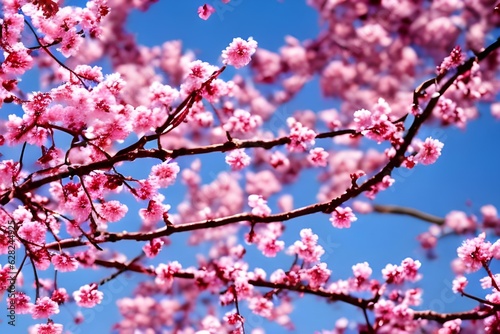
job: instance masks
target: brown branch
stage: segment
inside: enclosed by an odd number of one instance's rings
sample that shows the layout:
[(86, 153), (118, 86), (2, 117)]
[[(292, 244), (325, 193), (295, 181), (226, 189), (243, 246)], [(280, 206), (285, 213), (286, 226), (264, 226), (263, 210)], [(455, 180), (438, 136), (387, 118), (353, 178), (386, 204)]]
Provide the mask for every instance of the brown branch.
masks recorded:
[(421, 220), (429, 222), (440, 226), (444, 224), (444, 218), (438, 217), (409, 207), (405, 207), (389, 205), (382, 205), (374, 204), (373, 208), (375, 212), (387, 214), (397, 214), (406, 215), (417, 218)]
[[(329, 292), (323, 289), (313, 289), (305, 285), (299, 285), (291, 286), (286, 284), (274, 283), (268, 281), (258, 280), (248, 280), (249, 284), (258, 287), (263, 287), (273, 289), (292, 291), (301, 294), (308, 294), (324, 298), (328, 301), (333, 302), (343, 302), (362, 309), (363, 310), (371, 310), (378, 301), (381, 295), (377, 294), (373, 298), (366, 299), (348, 295)], [(469, 311), (452, 313), (441, 313), (430, 310), (418, 311), (414, 311), (413, 318), (416, 320), (423, 319), (435, 321), (441, 323), (455, 319), (470, 320), (478, 320), (483, 319), (496, 313), (500, 307), (487, 307), (489, 308), (475, 309)], [(97, 259), (94, 263), (100, 266), (110, 268), (116, 268), (122, 270), (127, 270), (152, 276), (156, 275), (153, 268), (145, 268), (136, 264), (126, 264), (116, 261), (109, 261)], [(194, 273), (182, 271), (174, 273), (174, 277), (185, 279), (195, 279)]]

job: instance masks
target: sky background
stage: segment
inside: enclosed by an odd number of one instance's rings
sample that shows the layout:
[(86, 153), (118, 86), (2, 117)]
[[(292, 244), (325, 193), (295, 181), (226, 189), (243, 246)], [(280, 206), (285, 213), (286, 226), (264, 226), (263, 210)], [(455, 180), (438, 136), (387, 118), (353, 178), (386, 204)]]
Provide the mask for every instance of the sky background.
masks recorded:
[[(428, 223), (407, 217), (375, 214), (359, 216), (350, 229), (342, 230), (332, 228), (327, 215), (317, 214), (286, 222), (285, 242), (287, 247), (299, 238), (299, 230), (309, 226), (318, 234), (326, 252), (323, 257), (332, 271), (331, 281), (351, 276), (351, 266), (359, 262), (368, 261), (374, 272), (372, 277), (381, 279), (381, 271), (387, 263), (399, 264), (407, 256), (421, 261), (423, 278), (417, 285), (424, 289), (422, 309), (449, 312), (471, 309), (475, 303), (452, 293), (451, 284), (454, 277), (449, 265), (463, 237), (448, 237), (439, 241), (436, 251), (437, 259), (428, 261), (415, 237), (429, 228)], [(437, 163), (426, 167), (418, 166), (409, 172), (396, 171), (394, 187), (376, 196), (375, 203), (408, 206), (442, 217), (452, 210), (460, 210), (480, 216), (479, 207), (490, 203), (500, 209), (500, 174), (499, 123), (492, 118), (487, 107), (482, 107), (479, 119), (468, 123), (466, 131), (453, 128), (441, 129), (423, 128), (418, 137), (424, 139), (431, 135), (444, 143), (443, 153)], [(247, 38), (251, 36), (265, 49), (277, 52), (284, 43), (284, 36), (290, 35), (302, 40), (315, 37), (319, 29), (317, 12), (301, 1), (266, 1), (263, 7), (259, 1), (232, 1), (225, 12), (216, 13), (206, 22), (197, 17), (197, 7), (204, 3), (197, 1), (161, 1), (146, 12), (136, 12), (129, 18), (128, 27), (136, 36), (138, 43), (148, 46), (161, 45), (164, 41), (182, 39), (184, 48), (194, 51), (198, 59), (220, 66), (220, 54), (234, 37)], [(325, 329), (332, 329), (336, 320), (343, 316), (362, 322), (362, 313), (351, 306), (338, 303), (330, 304), (312, 297), (306, 297), (294, 304), (293, 320), (296, 326), (295, 333), (311, 333)], [(123, 275), (101, 289), (105, 294), (104, 303), (95, 309), (81, 311), (88, 321), (78, 327), (73, 327), (72, 333), (106, 333), (120, 318), (115, 302), (120, 298), (130, 295), (136, 283), (146, 278), (138, 275)], [(321, 97), (317, 80), (308, 85), (296, 98), (281, 108), (280, 112), (291, 114), (296, 110), (309, 109), (319, 111), (333, 107), (335, 102)], [(293, 194), (295, 208), (313, 203), (318, 189), (317, 172), (311, 170), (303, 173), (296, 184), (285, 187), (283, 193)], [(160, 260), (165, 262), (177, 260), (185, 267), (196, 264), (196, 252), (186, 245), (186, 235), (174, 235), (172, 245), (162, 251)], [(70, 293), (88, 282), (97, 281), (109, 275), (109, 271), (95, 271), (86, 269), (60, 275), (58, 280)], [(255, 266), (263, 267), (269, 274), (278, 267), (287, 268), (294, 259), (281, 255), (276, 259), (266, 259), (249, 245), (247, 259), (252, 270)], [(213, 172), (230, 171), (221, 152), (203, 156), (204, 182), (213, 181)], [(248, 316), (246, 326), (247, 334), (253, 328), (264, 326), (267, 333), (286, 333), (290, 332), (244, 311), (243, 315)], [(0, 333), (25, 333), (26, 324), (39, 323), (27, 316), (17, 315), (18, 327), (13, 330), (5, 324), (5, 316), (1, 316)], [(61, 313), (53, 319), (71, 330), (71, 319), (78, 309), (73, 303), (61, 308)], [(169, 188), (163, 193), (174, 209), (183, 198), (183, 188), (179, 183)], [(129, 207), (129, 213), (119, 229), (130, 229), (138, 224), (137, 208)], [(131, 257), (135, 256), (140, 246), (129, 243), (116, 248)], [(483, 271), (478, 275), (470, 275), (471, 290), (483, 295), (474, 279), (486, 275)], [(144, 170), (154, 162), (136, 161), (131, 168)], [(178, 159), (181, 168), (189, 166), (192, 158)], [(20, 153), (2, 148), (2, 154), (15, 157)], [(494, 262), (491, 269), (498, 273), (500, 266)], [(34, 278), (28, 271), (25, 276), (27, 283)], [(53, 272), (43, 272), (42, 277), (52, 277)], [(223, 78), (229, 79), (234, 72), (228, 71)], [(248, 69), (243, 69), (238, 72), (245, 75)], [(221, 314), (231, 309), (223, 307)], [(208, 249), (202, 246), (197, 251)], [(0, 306), (5, 310), (5, 301)]]

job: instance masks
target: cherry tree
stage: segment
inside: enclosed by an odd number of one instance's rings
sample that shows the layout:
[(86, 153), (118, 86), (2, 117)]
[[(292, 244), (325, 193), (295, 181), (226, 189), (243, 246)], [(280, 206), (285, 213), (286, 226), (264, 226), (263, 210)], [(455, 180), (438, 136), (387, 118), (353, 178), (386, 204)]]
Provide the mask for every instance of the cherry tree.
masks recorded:
[[(451, 207), (443, 218), (418, 210), (418, 198), (413, 209), (377, 201), (416, 169), (431, 169), (454, 143), (440, 135), (454, 128), (464, 129), (480, 117), (500, 118), (500, 103), (495, 102), (498, 88), (500, 10), (493, 1), (465, 0), (373, 0), (347, 1), (307, 0), (307, 5), (318, 13), (319, 33), (303, 41), (288, 35), (280, 48), (267, 50), (252, 36), (235, 36), (220, 48), (219, 59), (211, 63), (184, 47), (181, 40), (165, 40), (154, 46), (141, 45), (127, 26), (127, 19), (137, 11), (155, 11), (155, 1), (89, 0), (85, 5), (46, 0), (2, 0), (0, 91), (1, 120), (0, 125), (0, 293), (7, 312), (0, 325), (3, 332), (78, 333), (86, 323), (106, 318), (101, 305), (110, 300), (119, 313), (112, 328), (100, 328), (100, 332), (135, 333), (261, 333), (293, 330), (303, 316), (293, 308), (310, 295), (315, 308), (355, 309), (355, 313), (334, 318), (328, 328), (307, 324), (311, 333), (500, 333), (500, 240), (500, 221), (494, 204), (480, 203), (476, 215)], [(408, 216), (428, 224), (425, 231), (411, 236), (419, 241), (419, 250), (401, 250), (397, 264), (381, 259), (385, 266), (376, 268), (367, 261), (350, 262), (347, 275), (338, 275), (334, 257), (350, 258), (325, 245), (324, 239), (341, 241), (339, 235), (372, 216), (382, 221), (391, 215)], [(455, 276), (450, 288), (457, 297), (474, 303), (467, 310), (454, 312), (423, 307), (427, 289), (434, 284), (426, 281), (422, 269), (435, 262)], [(245, 11), (244, 1), (223, 0), (184, 6), (192, 8), (192, 19), (207, 24), (236, 10)], [(328, 108), (290, 110), (295, 100), (311, 87), (319, 87), (318, 96)], [(444, 237), (455, 240), (451, 263), (443, 260), (436, 249)], [(110, 286), (115, 282), (132, 282), (119, 297)], [(405, 234), (405, 228), (384, 233)]]

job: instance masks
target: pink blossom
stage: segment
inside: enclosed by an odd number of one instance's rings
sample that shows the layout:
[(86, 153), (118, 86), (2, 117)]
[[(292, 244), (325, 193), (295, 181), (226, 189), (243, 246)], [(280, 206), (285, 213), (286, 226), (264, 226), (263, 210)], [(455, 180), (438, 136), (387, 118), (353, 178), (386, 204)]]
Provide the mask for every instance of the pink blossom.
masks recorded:
[(312, 130), (304, 126), (299, 122), (292, 117), (287, 118), (287, 123), (290, 129), (290, 135), (289, 133), (290, 142), (287, 146), (288, 151), (293, 152), (304, 152), (307, 147), (315, 144), (316, 133)]
[(79, 263), (77, 260), (64, 253), (60, 254), (55, 254), (53, 255), (51, 260), (54, 265), (55, 269), (62, 272), (69, 272), (77, 270)]
[(492, 277), (488, 276), (486, 276), (481, 279), (480, 278), (481, 286), (484, 289), (488, 289), (494, 287), (493, 281), (495, 282), (498, 287), (500, 284), (500, 274), (494, 274), (492, 280)]
[(18, 231), (19, 236), (25, 240), (35, 244), (41, 245), (45, 243), (46, 233), (47, 228), (43, 223), (34, 221), (27, 221), (29, 222), (24, 222), (21, 226)]
[(318, 235), (314, 234), (311, 229), (303, 229), (300, 231), (301, 241), (296, 241), (293, 245), (289, 247), (288, 252), (297, 255), (306, 262), (312, 263), (317, 262), (321, 259), (320, 258), (325, 252), (322, 246), (318, 244)]
[(7, 300), (7, 305), (15, 305), (15, 310), (16, 314), (28, 314), (32, 312), (33, 305), (34, 304), (30, 303), (31, 298), (29, 296), (22, 292), (16, 292), (13, 297), (9, 297)]
[(275, 238), (264, 237), (259, 240), (258, 245), (258, 249), (267, 257), (274, 257), (276, 256), (278, 252), (282, 251), (284, 248), (284, 242), (285, 241), (273, 239)]
[(392, 284), (400, 284), (404, 282), (404, 269), (403, 267), (391, 264), (387, 264), (385, 268), (382, 271), (383, 276), (387, 283)]
[(30, 54), (32, 52), (21, 43), (16, 43), (12, 45), (11, 44), (9, 52), (5, 52), (5, 58), (1, 66), (3, 73), (22, 74), (31, 68), (33, 63), (33, 59)]
[(97, 285), (93, 284), (89, 285), (88, 284), (83, 286), (77, 291), (73, 292), (73, 296), (78, 306), (88, 308), (92, 308), (101, 303), (103, 296), (103, 292), (97, 290)]
[(354, 121), (356, 128), (357, 131), (364, 131), (371, 127), (372, 123), (371, 112), (368, 110), (364, 109), (360, 109), (360, 110), (355, 111), (353, 115), (354, 117)]
[(492, 303), (496, 304), (500, 304), (500, 293), (499, 291), (495, 291), (491, 294), (486, 295), (486, 300), (487, 300)]
[(463, 262), (466, 268), (466, 272), (473, 272), (477, 271), (485, 265), (491, 259), (493, 255), (490, 249), (491, 243), (485, 240), (486, 236), (484, 232), (477, 237), (473, 239), (468, 239), (463, 242), (462, 246), (458, 247), (457, 252), (459, 257)]
[(66, 290), (67, 289), (61, 288), (54, 290), (52, 294), (51, 299), (60, 305), (65, 303), (69, 300), (69, 296)]
[(100, 216), (106, 220), (106, 222), (116, 222), (122, 219), (128, 211), (128, 207), (120, 202), (115, 200), (110, 200), (112, 201), (107, 201), (97, 206), (97, 210)]
[(46, 248), (38, 248), (40, 249), (32, 250), (31, 257), (37, 268), (37, 269), (41, 270), (45, 270), (49, 268), (51, 262), (50, 255)]
[(179, 97), (179, 92), (175, 89), (167, 85), (163, 85), (157, 81), (154, 81), (149, 88), (149, 97), (153, 105), (160, 105), (168, 107)]
[(367, 214), (373, 212), (373, 208), (371, 204), (367, 202), (357, 200), (352, 203), (353, 212), (354, 211), (358, 213), (365, 214)]
[(48, 297), (44, 297), (37, 299), (37, 300), (31, 311), (33, 319), (48, 318), (55, 314), (59, 314), (59, 307), (57, 303), (53, 301)]
[(159, 187), (167, 187), (175, 182), (177, 175), (181, 169), (176, 162), (165, 161), (163, 163), (153, 166), (150, 173), (149, 178), (152, 184), (156, 185)]
[(372, 270), (369, 265), (368, 262), (362, 262), (364, 263), (359, 263), (353, 266), (352, 267), (354, 277), (359, 281), (359, 280), (363, 281), (368, 280), (372, 273)]
[(233, 150), (227, 155), (225, 159), (227, 164), (229, 164), (233, 170), (237, 171), (242, 169), (250, 164), (251, 160), (251, 158), (246, 154), (244, 149), (237, 149)]
[(250, 299), (249, 300), (249, 304), (248, 306), (251, 311), (255, 314), (259, 315), (263, 317), (270, 317), (273, 307), (273, 303), (269, 299), (262, 297), (254, 297)]
[[(62, 334), (63, 332), (63, 325), (55, 323), (54, 323), (50, 320), (45, 324), (37, 324), (30, 328), (30, 334), (34, 333), (39, 334)], [(31, 329), (32, 327), (33, 331), (32, 333)]]
[(263, 199), (260, 195), (253, 194), (248, 196), (248, 205), (252, 208), (251, 213), (254, 215), (264, 217), (268, 216), (271, 214), (271, 210), (267, 204), (267, 201)]
[(227, 312), (224, 317), (223, 320), (229, 324), (232, 325), (243, 325), (244, 321), (244, 319), (241, 315), (234, 311), (230, 312)]
[(421, 265), (420, 261), (411, 259), (412, 258), (407, 258), (402, 261), (401, 265), (403, 268), (405, 279), (412, 281), (420, 280), (421, 276), (418, 272), (418, 270), (421, 266)]
[(208, 4), (204, 4), (204, 5), (199, 7), (198, 10), (198, 15), (201, 19), (206, 20), (214, 13), (215, 13), (215, 9), (210, 5)]
[(223, 63), (225, 64), (234, 66), (236, 68), (240, 68), (246, 66), (250, 61), (252, 56), (255, 52), (257, 48), (257, 42), (251, 37), (246, 41), (240, 38), (234, 38), (230, 44), (222, 53)]
[(132, 193), (138, 198), (142, 200), (151, 199), (157, 194), (157, 187), (153, 183), (151, 180), (147, 179), (145, 180), (139, 180), (138, 183), (139, 187), (135, 189), (133, 189)]
[(20, 165), (19, 162), (15, 162), (12, 160), (2, 160), (4, 161), (0, 161), (0, 190), (5, 190), (11, 187), (12, 187), (13, 183), (16, 179)]
[(323, 167), (327, 165), (328, 159), (327, 161), (329, 154), (322, 148), (315, 148), (311, 150), (310, 150), (307, 158), (310, 163), (314, 166), (319, 167)]
[(476, 230), (476, 225), (472, 217), (468, 217), (465, 212), (455, 210), (448, 213), (445, 217), (445, 226), (449, 227), (457, 233), (462, 234)]
[(284, 170), (286, 170), (290, 164), (290, 162), (288, 158), (281, 152), (280, 151), (276, 151), (271, 155), (269, 159), (269, 163), (271, 166), (279, 171)]
[(343, 207), (338, 207), (332, 212), (330, 220), (331, 221), (333, 226), (339, 228), (348, 228), (352, 225), (350, 224), (358, 219), (357, 218), (352, 211), (353, 210), (349, 207), (341, 208)]
[(462, 319), (455, 319), (454, 320), (450, 320), (445, 322), (443, 325), (443, 327), (439, 329), (437, 334), (459, 334), (461, 330)]
[(309, 282), (309, 286), (313, 289), (317, 289), (326, 283), (331, 275), (331, 271), (327, 268), (327, 264), (322, 262), (313, 266), (312, 268), (305, 270), (301, 277)]
[(250, 285), (247, 278), (242, 276), (238, 276), (235, 280), (234, 283), (234, 288), (239, 299), (245, 299), (251, 297), (253, 292), (254, 286)]
[(155, 283), (161, 286), (168, 288), (172, 286), (173, 282), (174, 274), (180, 271), (182, 267), (179, 262), (175, 261), (166, 264), (162, 264), (164, 263), (159, 264), (155, 271), (156, 275), (155, 279)]
[(164, 243), (165, 242), (161, 239), (157, 238), (149, 241), (147, 244), (143, 246), (143, 250), (147, 257), (152, 258), (158, 255), (161, 250)]
[(416, 289), (408, 289), (405, 293), (405, 295), (403, 303), (405, 303), (412, 306), (417, 306), (421, 305), (422, 301), (422, 289), (418, 288)]
[(442, 74), (446, 72), (446, 71), (450, 69), (455, 68), (462, 64), (465, 60), (466, 59), (464, 54), (462, 51), (460, 46), (457, 46), (451, 51), (450, 55), (445, 58), (444, 59), (442, 63), (437, 68), (437, 72), (438, 74)]
[(440, 155), (441, 155), (441, 151), (444, 145), (439, 140), (428, 137), (422, 145), (422, 146), (418, 152), (415, 156), (415, 161), (427, 165), (435, 163)]
[(498, 217), (498, 215), (496, 207), (492, 205), (483, 205), (480, 210), (482, 215), (483, 215), (483, 220), (485, 227), (495, 227), (499, 225), (500, 221)]
[(233, 131), (243, 133), (247, 133), (252, 131), (262, 124), (262, 119), (260, 115), (253, 115), (246, 111), (242, 109), (236, 109), (233, 114), (225, 123), (223, 127), (227, 131), (231, 132)]

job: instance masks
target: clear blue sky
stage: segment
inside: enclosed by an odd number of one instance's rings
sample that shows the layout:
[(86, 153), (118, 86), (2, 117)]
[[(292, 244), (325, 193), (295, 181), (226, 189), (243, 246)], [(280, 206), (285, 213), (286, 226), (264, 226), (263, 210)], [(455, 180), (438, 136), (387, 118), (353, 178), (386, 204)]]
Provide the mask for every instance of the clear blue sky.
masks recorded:
[[(277, 51), (282, 46), (286, 35), (291, 35), (301, 40), (315, 37), (318, 30), (318, 19), (315, 11), (305, 5), (305, 1), (265, 1), (243, 1), (233, 1), (232, 10), (213, 15), (208, 21), (199, 20), (196, 11), (201, 1), (162, 1), (156, 4), (146, 13), (138, 12), (133, 14), (127, 27), (135, 34), (139, 43), (149, 46), (158, 45), (168, 40), (181, 39), (185, 48), (193, 50), (199, 59), (215, 64), (220, 64), (220, 53), (234, 37), (254, 37), (262, 48)], [(438, 260), (427, 261), (415, 238), (417, 234), (427, 230), (428, 224), (411, 218), (373, 214), (359, 217), (350, 230), (333, 229), (326, 215), (316, 215), (288, 221), (285, 239), (288, 247), (297, 237), (303, 227), (312, 227), (314, 232), (319, 234), (323, 244), (330, 244), (327, 262), (332, 272), (332, 279), (347, 278), (351, 273), (351, 266), (357, 262), (368, 261), (373, 269), (375, 278), (381, 278), (380, 270), (388, 263), (398, 263), (408, 256), (422, 261), (424, 278), (419, 284), (424, 290), (424, 308), (432, 307), (436, 310), (448, 312), (472, 308), (475, 304), (453, 295), (450, 288), (453, 275), (449, 267), (450, 260), (456, 257), (456, 247), (460, 245), (462, 238), (450, 237), (440, 241), (437, 250)], [(479, 119), (470, 123), (465, 131), (448, 128), (441, 133), (444, 144), (443, 154), (436, 164), (426, 167), (419, 166), (408, 175), (396, 174), (397, 181), (391, 190), (381, 193), (375, 203), (408, 206), (442, 217), (452, 210), (461, 210), (478, 215), (481, 205), (492, 204), (500, 209), (500, 177), (499, 172), (500, 154), (498, 135), (499, 122), (493, 120), (487, 109), (483, 108)], [(362, 314), (348, 305), (330, 304), (308, 297), (295, 304), (296, 309), (292, 314), (298, 333), (311, 333), (316, 330), (331, 329), (338, 318), (344, 315), (361, 321)], [(101, 311), (83, 311), (91, 321), (82, 325), (76, 333), (106, 333), (110, 327), (120, 319), (114, 303), (121, 297), (131, 294), (135, 283), (145, 278), (134, 274), (118, 280), (107, 295)], [(308, 109), (319, 111), (332, 106), (333, 102), (322, 98), (317, 88), (317, 82), (313, 82), (295, 99), (286, 106), (287, 110)], [(313, 172), (307, 172), (288, 192), (295, 195), (295, 207), (311, 204), (315, 197), (318, 185)], [(59, 275), (60, 284), (71, 292), (87, 282), (98, 281), (110, 272), (86, 270)], [(195, 252), (190, 252), (185, 243), (186, 236), (174, 236), (173, 245), (163, 251), (161, 257), (167, 261), (176, 259), (186, 266), (195, 263)], [(221, 154), (214, 154), (204, 158), (204, 166), (211, 170), (228, 170)], [(277, 268), (275, 263), (250, 250), (248, 260), (251, 267)], [(71, 304), (62, 308), (55, 321), (67, 325), (78, 308)], [(165, 193), (173, 208), (183, 198), (177, 192), (183, 187), (173, 187)], [(18, 316), (19, 327), (11, 333), (23, 333), (21, 324), (36, 323), (26, 316)], [(286, 333), (287, 331), (263, 321), (268, 333)], [(130, 208), (128, 216), (131, 224), (138, 219), (135, 208)], [(290, 266), (291, 257), (278, 257), (284, 267)], [(247, 334), (258, 323), (248, 320)], [(425, 137), (432, 129), (422, 131), (421, 139)], [(179, 161), (181, 166), (187, 166), (189, 160)], [(0, 324), (0, 332), (5, 333), (5, 324)], [(27, 271), (26, 281), (32, 280), (32, 275)], [(118, 248), (132, 256), (137, 253)], [(493, 271), (500, 269), (495, 263)], [(105, 285), (102, 291), (110, 290)], [(467, 207), (467, 200), (473, 204)], [(146, 165), (137, 166), (142, 170)]]

